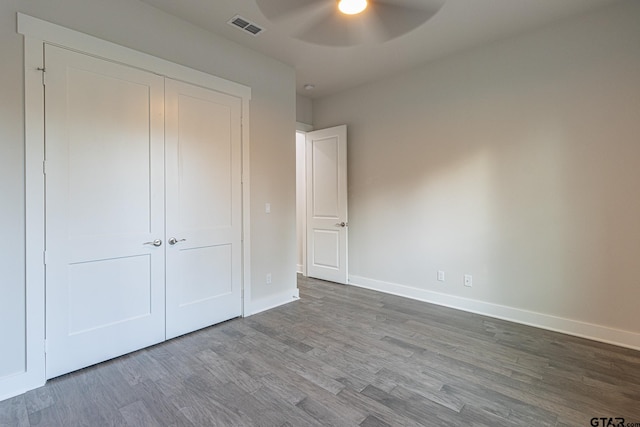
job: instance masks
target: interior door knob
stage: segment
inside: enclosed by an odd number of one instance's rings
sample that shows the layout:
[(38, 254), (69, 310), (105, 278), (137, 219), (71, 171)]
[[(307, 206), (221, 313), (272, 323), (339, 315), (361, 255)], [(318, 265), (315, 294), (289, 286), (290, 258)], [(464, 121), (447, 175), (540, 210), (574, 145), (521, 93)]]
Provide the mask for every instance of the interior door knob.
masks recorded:
[(168, 241), (169, 244), (171, 245), (175, 245), (176, 243), (186, 241), (186, 239), (176, 239), (175, 237), (171, 237)]
[(339, 227), (343, 227), (343, 228), (347, 226), (349, 224), (347, 223), (343, 221), (344, 222), (336, 223), (335, 226)]
[(146, 242), (142, 244), (144, 245), (152, 245), (158, 247), (162, 245), (162, 240), (158, 239), (155, 240), (150, 242)]

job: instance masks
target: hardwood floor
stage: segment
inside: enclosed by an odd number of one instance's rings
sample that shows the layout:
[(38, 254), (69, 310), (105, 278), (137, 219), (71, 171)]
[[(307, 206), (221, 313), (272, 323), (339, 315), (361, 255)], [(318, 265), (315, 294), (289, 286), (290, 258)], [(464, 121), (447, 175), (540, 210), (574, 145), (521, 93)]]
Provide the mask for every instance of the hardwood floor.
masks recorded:
[(46, 386), (0, 403), (0, 426), (271, 426), (591, 426), (590, 418), (625, 418), (625, 423), (640, 423), (640, 352), (361, 289), (309, 279), (299, 278), (301, 300), (245, 319), (237, 319), (49, 381)]

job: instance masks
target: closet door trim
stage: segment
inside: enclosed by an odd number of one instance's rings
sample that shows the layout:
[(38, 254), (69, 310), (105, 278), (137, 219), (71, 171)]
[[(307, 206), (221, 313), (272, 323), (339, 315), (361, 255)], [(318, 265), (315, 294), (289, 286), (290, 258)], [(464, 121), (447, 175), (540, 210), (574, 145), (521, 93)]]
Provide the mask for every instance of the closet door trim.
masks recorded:
[(7, 398), (44, 385), (46, 379), (45, 364), (46, 345), (45, 334), (45, 237), (44, 174), (46, 166), (44, 160), (44, 84), (46, 84), (46, 74), (43, 70), (44, 46), (48, 44), (61, 47), (155, 73), (161, 76), (211, 89), (240, 98), (242, 105), (242, 217), (243, 221), (242, 240), (242, 261), (243, 315), (248, 315), (251, 289), (250, 264), (250, 211), (249, 104), (251, 97), (250, 87), (199, 71), (42, 20), (24, 14), (17, 13), (18, 32), (24, 36), (25, 101), (25, 195), (26, 245), (25, 249), (26, 267), (26, 337), (24, 370), (6, 378), (0, 379), (0, 399)]

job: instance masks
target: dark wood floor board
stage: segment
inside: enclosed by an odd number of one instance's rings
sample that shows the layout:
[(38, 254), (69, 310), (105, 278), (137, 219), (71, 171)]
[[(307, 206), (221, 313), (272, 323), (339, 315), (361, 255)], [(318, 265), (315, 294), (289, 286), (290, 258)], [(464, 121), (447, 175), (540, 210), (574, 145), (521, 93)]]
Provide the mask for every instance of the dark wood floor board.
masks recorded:
[[(386, 382), (388, 382), (394, 386), (401, 385), (403, 378), (408, 377), (412, 378), (412, 380), (420, 383), (425, 390), (430, 391), (434, 391), (441, 390), (443, 385), (450, 381), (450, 376), (446, 375), (430, 375), (434, 371), (428, 367), (421, 366), (410, 362), (408, 362), (402, 365), (392, 366), (382, 368), (377, 374), (377, 378)], [(429, 371), (429, 373), (424, 373), (425, 369)]]
[(465, 387), (465, 385), (457, 383), (455, 384), (444, 384), (441, 391), (455, 397), (466, 404), (461, 410), (462, 413), (466, 406), (471, 407), (483, 412), (489, 413), (501, 419), (508, 419), (511, 409), (500, 402), (490, 399), (487, 395), (483, 394), (481, 389), (474, 385)]
[(219, 380), (224, 383), (232, 382), (233, 383), (248, 393), (252, 393), (259, 389), (262, 385), (259, 381), (252, 377), (242, 370), (234, 367), (232, 363), (221, 357), (213, 351), (209, 349), (204, 349), (195, 355), (202, 361), (204, 368), (210, 372)]
[(373, 381), (377, 372), (367, 368), (364, 364), (359, 365), (352, 360), (345, 354), (334, 348), (327, 348), (323, 349), (315, 348), (309, 355), (319, 359), (336, 369), (332, 374), (332, 378), (344, 385), (348, 385), (354, 389), (361, 390)]
[(293, 425), (303, 427), (307, 426), (314, 427), (323, 425), (318, 420), (295, 405), (291, 405), (283, 401), (279, 400), (273, 398), (274, 394), (268, 387), (263, 387), (255, 392), (244, 396), (240, 399), (234, 402), (239, 410), (246, 412), (255, 426), (279, 426), (288, 422)]
[[(513, 396), (499, 392), (488, 386), (482, 386), (466, 383), (468, 384), (448, 385), (444, 386), (445, 390), (452, 394), (459, 396), (461, 400), (465, 402), (465, 408), (478, 408), (485, 412), (493, 414), (513, 421), (522, 425), (554, 426), (558, 416), (552, 412), (524, 400), (518, 399)], [(536, 420), (532, 425), (532, 420)]]
[(342, 378), (345, 374), (328, 365), (324, 366), (319, 366), (318, 362), (313, 362), (305, 363), (311, 359), (307, 359), (304, 363), (302, 360), (297, 360), (288, 353), (275, 353), (267, 349), (263, 349), (263, 355), (271, 364), (280, 364), (284, 362), (284, 367), (286, 370), (296, 374), (314, 384), (331, 393), (336, 394), (345, 387), (334, 378)]
[(640, 365), (638, 366), (627, 365), (620, 363), (622, 364), (614, 364), (611, 370), (590, 370), (584, 373), (583, 376), (603, 382), (608, 382), (612, 384), (617, 384), (621, 381), (629, 383), (629, 386), (635, 386), (635, 391), (640, 391)]
[[(118, 411), (121, 400), (120, 396), (128, 392), (124, 389), (122, 393), (115, 394), (102, 384), (101, 378), (97, 375), (84, 375), (77, 378), (78, 382), (82, 384), (82, 389), (85, 390), (85, 398), (89, 399), (91, 412), (93, 413), (89, 416), (104, 420), (102, 425), (107, 426), (122, 426), (125, 422), (124, 417)], [(101, 369), (103, 366), (96, 366), (95, 369)]]
[[(169, 369), (172, 369), (161, 362), (162, 358), (158, 359), (151, 352), (144, 348), (140, 353), (137, 359), (137, 364), (143, 366), (146, 373), (143, 380), (156, 380), (163, 377), (167, 375)], [(163, 359), (167, 361), (167, 358)]]
[(309, 382), (322, 389), (334, 394), (338, 393), (344, 386), (330, 376), (322, 372), (321, 369), (333, 369), (329, 366), (320, 367), (318, 361), (314, 361), (307, 364), (304, 359), (297, 359), (296, 355), (303, 357), (304, 353), (297, 353), (293, 350), (277, 341), (270, 342), (262, 341), (259, 336), (248, 336), (243, 339), (254, 342), (255, 348), (251, 355), (253, 358), (253, 363), (268, 367), (273, 372), (280, 376), (287, 376), (291, 377), (293, 381)]
[(401, 398), (395, 397), (390, 392), (386, 392), (371, 385), (358, 394), (385, 407), (390, 410), (395, 414), (401, 414), (410, 420), (409, 425), (436, 426), (440, 425), (435, 418), (433, 411), (430, 411), (422, 405), (407, 401)]
[(575, 380), (561, 377), (547, 376), (541, 384), (542, 389), (552, 393), (556, 390), (562, 387), (568, 387), (577, 392), (582, 398), (577, 400), (593, 407), (597, 407), (601, 405), (606, 407), (615, 404), (626, 406), (633, 404), (638, 405), (637, 395), (631, 397), (626, 395), (624, 391), (618, 388), (608, 387), (600, 387), (594, 384), (590, 384), (586, 382), (581, 378)]
[(370, 331), (375, 327), (375, 320), (366, 318), (364, 319), (351, 313), (346, 313), (332, 305), (328, 305), (322, 309), (308, 308), (307, 313), (312, 316), (311, 318), (299, 319), (300, 324), (305, 332), (312, 331), (323, 336), (336, 330), (357, 332)]
[(410, 392), (421, 396), (437, 404), (459, 413), (466, 402), (456, 396), (443, 391), (443, 384), (438, 384), (433, 388), (428, 387), (425, 383), (419, 379), (415, 379), (409, 374), (403, 374), (384, 368), (378, 374), (379, 377), (387, 379), (394, 382), (397, 386), (401, 386)]
[[(475, 427), (522, 427), (522, 425), (514, 421), (473, 406), (465, 406), (461, 411), (460, 415), (462, 420), (459, 425), (467, 425)], [(532, 426), (538, 426), (537, 422), (529, 425)]]
[(174, 403), (191, 423), (197, 426), (211, 425), (228, 426), (250, 426), (254, 425), (252, 418), (240, 408), (238, 408), (239, 401), (248, 394), (232, 383), (222, 383), (212, 376), (202, 375), (196, 375), (184, 381), (185, 388), (183, 393), (173, 396)]
[(25, 402), (24, 395), (18, 396), (0, 403), (0, 426), (29, 426), (30, 424), (28, 413)]
[(378, 338), (373, 338), (349, 331), (342, 332), (338, 331), (334, 331), (325, 335), (325, 339), (337, 344), (337, 346), (347, 354), (360, 360), (367, 360), (372, 369), (380, 368), (381, 363), (400, 363), (413, 355), (413, 350), (398, 346)]
[[(360, 408), (354, 407), (343, 401), (343, 399), (338, 395), (326, 392), (319, 393), (307, 393), (306, 404), (301, 405), (305, 408), (305, 412), (310, 412), (312, 407), (324, 408), (337, 415), (339, 419), (343, 419), (343, 424), (350, 425), (355, 425), (361, 423), (370, 412), (364, 411)], [(316, 416), (317, 421), (322, 421), (322, 419)], [(296, 406), (300, 406), (299, 402)]]
[[(300, 328), (300, 324), (304, 324), (304, 320), (300, 321), (297, 325), (292, 323), (291, 321), (281, 316), (278, 316), (273, 313), (268, 313), (270, 316), (265, 315), (261, 320), (260, 325), (263, 325), (269, 328), (270, 333), (263, 332), (272, 337), (281, 341), (289, 339), (290, 340), (302, 340), (307, 336), (306, 329)], [(259, 328), (259, 324), (255, 326)]]
[(390, 425), (406, 427), (413, 426), (424, 426), (429, 424), (420, 422), (407, 417), (404, 412), (398, 412), (380, 402), (350, 388), (346, 387), (337, 395), (343, 402), (368, 414)]
[(391, 425), (385, 422), (373, 415), (370, 415), (358, 425), (361, 427), (391, 427)]
[(442, 412), (447, 409), (416, 395), (404, 392), (400, 386), (394, 388), (391, 392), (387, 393), (373, 386), (368, 386), (360, 393), (363, 395), (393, 410), (394, 412), (402, 414), (418, 423), (428, 426), (437, 426), (446, 425), (441, 418), (447, 418)]
[[(322, 403), (310, 397), (309, 396), (296, 404), (296, 407), (301, 409), (316, 420), (319, 424), (324, 425), (338, 426), (341, 425), (359, 425), (366, 417), (345, 405), (341, 405), (341, 407), (334, 406), (330, 409)], [(342, 409), (346, 409), (346, 411), (340, 410)]]
[[(457, 392), (466, 396), (478, 404), (488, 404), (493, 408), (500, 408), (501, 414), (504, 415), (503, 411), (511, 408), (500, 400), (486, 400), (490, 395), (484, 390), (491, 390), (496, 393), (524, 402), (539, 408), (549, 413), (566, 415), (568, 418), (584, 420), (584, 411), (590, 409), (573, 401), (571, 395), (574, 391), (566, 387), (557, 393), (550, 394), (545, 390), (541, 389), (540, 385), (534, 385), (526, 384), (508, 377), (501, 376), (492, 372), (483, 370), (477, 370), (474, 375), (465, 380), (457, 379), (451, 382)], [(487, 407), (487, 411), (491, 412)]]
[(261, 357), (261, 353), (257, 350), (248, 351), (241, 354), (231, 352), (227, 352), (223, 349), (218, 349), (217, 353), (221, 355), (232, 364), (235, 368), (244, 372), (254, 378), (259, 380), (264, 376), (271, 374), (273, 371), (273, 367)]
[(284, 400), (297, 405), (309, 396), (313, 396), (314, 401), (331, 409), (335, 412), (341, 414), (341, 417), (352, 419), (364, 419), (366, 414), (354, 408), (347, 406), (332, 392), (303, 377), (297, 373), (286, 368), (273, 367), (273, 373), (260, 378), (266, 387), (270, 389)]
[(157, 383), (153, 381), (148, 381), (133, 387), (141, 402), (143, 402), (158, 424), (180, 426), (191, 426), (192, 424), (180, 411), (178, 407), (173, 400), (173, 396), (169, 397), (164, 394), (159, 388)]
[[(29, 414), (29, 426), (48, 427), (65, 427), (65, 426), (60, 419), (57, 412), (57, 408), (54, 406), (50, 406), (38, 411)], [(0, 424), (0, 425), (4, 426), (5, 424)]]
[(465, 360), (461, 357), (456, 357), (455, 352), (450, 355), (429, 351), (425, 351), (411, 356), (409, 363), (416, 367), (422, 374), (442, 381), (446, 383), (448, 379), (457, 379), (460, 381), (470, 381), (475, 380), (477, 371), (486, 371), (501, 377), (510, 377), (511, 370), (503, 368), (490, 360), (483, 361), (482, 366), (478, 366)]
[[(290, 392), (291, 391), (302, 394), (300, 399), (298, 401), (310, 395), (315, 396), (327, 394), (336, 395), (338, 391), (345, 387), (343, 384), (336, 382), (335, 390), (333, 387), (327, 387), (323, 384), (318, 382), (314, 377), (308, 378), (293, 370), (283, 364), (279, 364), (267, 356), (263, 360), (269, 364), (274, 364), (271, 375), (276, 377), (285, 384), (287, 384)], [(270, 383), (265, 385), (270, 387)]]
[(201, 426), (222, 427), (232, 426), (243, 427), (252, 427), (253, 425), (251, 421), (244, 421), (233, 415), (229, 411), (207, 405), (200, 400), (196, 399), (192, 405), (182, 407), (180, 411), (184, 418), (188, 420), (191, 425), (199, 427)]
[[(422, 345), (427, 349), (441, 353), (460, 360), (487, 366), (493, 366), (505, 373), (509, 371), (516, 371), (522, 374), (538, 377), (538, 369), (542, 366), (548, 366), (548, 359), (538, 357), (539, 362), (532, 370), (523, 363), (526, 357), (532, 358), (527, 353), (511, 347), (499, 345), (490, 339), (481, 339), (468, 332), (458, 333), (453, 333), (440, 330), (436, 327), (422, 327), (420, 322), (406, 321), (402, 326), (412, 331), (423, 331), (419, 334), (415, 332), (410, 338), (405, 334), (403, 340)], [(490, 360), (490, 365), (485, 363)]]
[(166, 398), (170, 398), (176, 395), (183, 393), (185, 389), (184, 382), (186, 379), (195, 374), (192, 370), (189, 375), (168, 375), (158, 380), (154, 381), (155, 385), (162, 395)]
[(371, 303), (370, 301), (351, 298), (342, 298), (336, 295), (325, 294), (322, 298), (323, 308), (340, 306), (346, 310), (342, 314), (359, 318), (370, 318), (375, 312), (384, 312), (385, 310), (384, 304), (379, 302)]
[(592, 417), (621, 416), (629, 422), (640, 422), (640, 352), (395, 296), (359, 288), (299, 277), (300, 300), (244, 319), (236, 319), (73, 373), (49, 381), (43, 388), (0, 402), (0, 426), (101, 426), (152, 425), (176, 427), (213, 426), (439, 426), (588, 426)]
[(308, 394), (304, 392), (298, 387), (290, 382), (273, 373), (269, 373), (259, 377), (259, 379), (266, 388), (272, 391), (277, 398), (294, 406), (306, 398)]
[(158, 425), (159, 423), (153, 416), (148, 408), (147, 408), (145, 403), (141, 401), (137, 401), (135, 402), (120, 408), (119, 410), (125, 421), (127, 426), (147, 426)]
[(448, 342), (435, 333), (433, 334), (424, 333), (425, 331), (413, 329), (407, 326), (407, 321), (397, 323), (386, 321), (379, 328), (380, 340), (386, 336), (393, 337), (400, 340), (414, 345), (420, 348), (419, 352), (427, 349), (436, 352), (454, 352), (460, 344)]
[(91, 369), (97, 382), (93, 387), (98, 395), (103, 394), (105, 399), (109, 400), (116, 407), (122, 407), (138, 401), (140, 397), (133, 386), (127, 381), (118, 368), (119, 363), (115, 363), (112, 361), (110, 362), (98, 365)]
[(49, 407), (54, 404), (54, 399), (50, 389), (45, 387), (41, 387), (34, 390), (29, 391), (24, 394), (24, 400), (27, 412), (29, 414), (40, 411), (44, 409)]
[(265, 349), (267, 353), (271, 350), (276, 351), (270, 355), (282, 361), (286, 361), (288, 368), (306, 378), (311, 379), (336, 394), (342, 388), (342, 384), (338, 383), (337, 379), (350, 377), (349, 373), (340, 367), (322, 360), (304, 352), (300, 352), (295, 349), (292, 351), (281, 346), (276, 346), (271, 349)]
[(602, 381), (593, 379), (589, 377), (583, 377), (582, 381), (586, 384), (600, 390), (607, 390), (612, 395), (617, 394), (622, 396), (620, 401), (616, 403), (622, 406), (623, 402), (628, 402), (629, 404), (624, 406), (629, 409), (630, 413), (635, 415), (640, 420), (640, 402), (638, 402), (638, 396), (640, 396), (640, 390), (639, 383), (631, 384), (626, 380), (624, 384), (629, 384), (624, 388), (619, 388), (620, 380), (612, 381)]
[(494, 342), (493, 333), (487, 334), (478, 334), (476, 331), (457, 328), (453, 328), (446, 324), (433, 322), (426, 318), (411, 318), (402, 323), (406, 334), (408, 331), (415, 332), (417, 337), (446, 337), (450, 338), (450, 344), (457, 346), (462, 345), (467, 346), (472, 344), (477, 345), (486, 345), (487, 342)]
[[(415, 392), (402, 384), (393, 389), (389, 394), (394, 397), (400, 399), (409, 404), (409, 407), (418, 409), (418, 411), (424, 411), (425, 409), (431, 414), (431, 418), (438, 420), (438, 425), (454, 425), (460, 421), (460, 413), (461, 407), (452, 408), (451, 400), (446, 405), (442, 404), (442, 396), (439, 402)], [(462, 406), (468, 406), (466, 404)]]
[(51, 406), (55, 411), (55, 417), (59, 420), (61, 425), (78, 425), (85, 426), (98, 425), (107, 426), (124, 425), (124, 421), (116, 406), (112, 405), (113, 396), (106, 401), (99, 400), (106, 393), (106, 389), (100, 387), (97, 377), (93, 374), (94, 366), (83, 370), (62, 376), (50, 381), (54, 394), (55, 405)]
[(471, 313), (459, 313), (459, 311), (450, 308), (434, 306), (416, 301), (413, 303), (418, 307), (414, 310), (401, 308), (405, 305), (401, 300), (396, 304), (385, 304), (385, 308), (390, 310), (395, 313), (402, 313), (410, 320), (436, 326), (442, 329), (457, 333), (461, 331), (466, 331), (473, 333), (477, 336), (482, 336), (493, 337), (493, 333), (487, 331), (482, 321), (483, 317), (479, 315)]

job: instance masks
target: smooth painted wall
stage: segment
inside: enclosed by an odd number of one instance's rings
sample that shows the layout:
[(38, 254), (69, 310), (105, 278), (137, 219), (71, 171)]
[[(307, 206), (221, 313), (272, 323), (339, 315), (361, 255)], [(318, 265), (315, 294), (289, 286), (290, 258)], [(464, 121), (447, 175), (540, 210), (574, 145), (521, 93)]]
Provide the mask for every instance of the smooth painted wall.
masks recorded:
[(305, 133), (301, 132), (296, 132), (296, 223), (297, 245), (297, 264), (296, 268), (298, 273), (302, 274), (306, 273), (305, 269), (306, 245), (306, 154), (306, 140)]
[[(399, 285), (410, 293), (420, 290), (512, 308), (640, 334), (640, 191), (640, 1), (628, 1), (530, 33), (441, 59), (392, 77), (313, 102), (313, 122), (316, 130), (344, 123), (348, 124), (349, 212), (349, 257), (351, 281)], [(473, 287), (463, 287), (463, 274), (473, 274)], [(446, 282), (437, 282), (437, 269), (446, 271)]]
[(309, 125), (313, 125), (312, 106), (312, 101), (311, 99), (301, 95), (296, 95), (296, 118), (297, 122)]
[[(25, 261), (24, 160), (23, 36), (16, 32), (16, 12), (20, 12), (252, 87), (250, 110), (251, 168), (251, 272), (253, 280), (251, 304), (258, 309), (286, 300), (297, 294), (295, 269), (296, 259), (295, 200), (295, 136), (296, 114), (295, 75), (293, 68), (212, 34), (135, 0), (63, 0), (41, 1), (3, 0), (0, 4), (0, 77), (0, 216), (0, 235), (5, 243), (0, 249), (0, 379), (25, 370)], [(273, 283), (267, 286), (264, 279), (267, 272), (272, 273)], [(271, 214), (267, 215), (264, 208), (266, 201), (272, 204)]]

